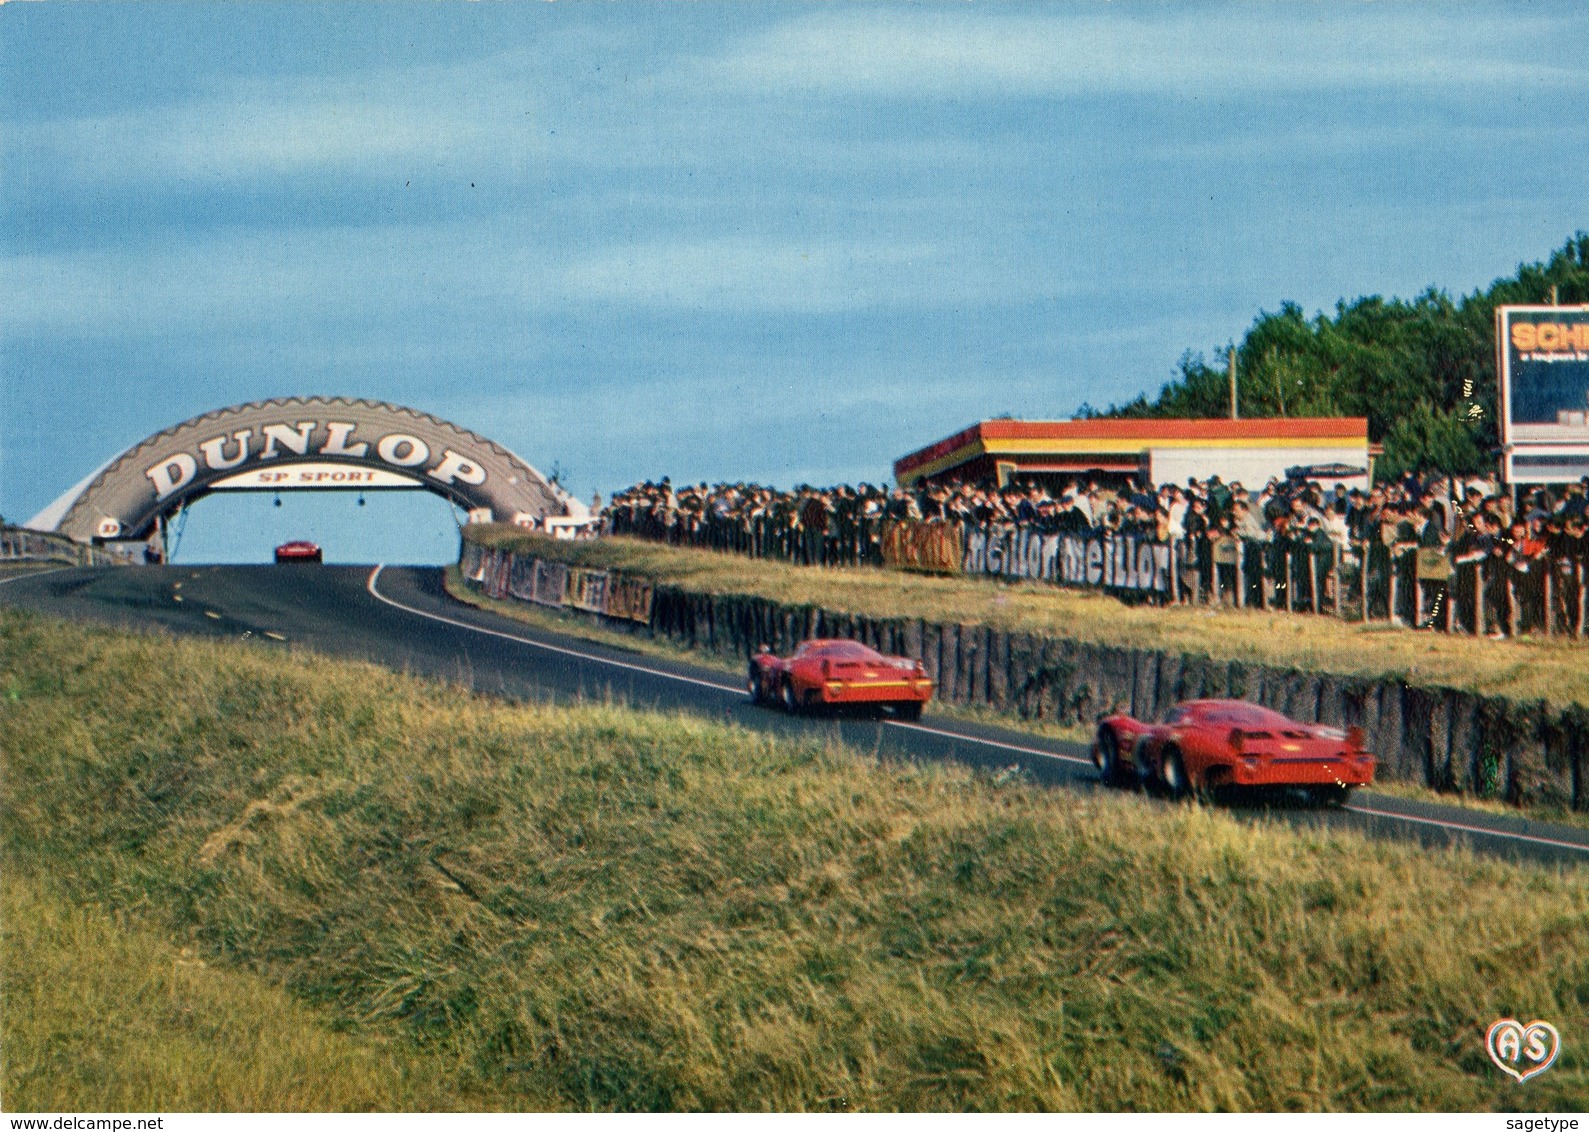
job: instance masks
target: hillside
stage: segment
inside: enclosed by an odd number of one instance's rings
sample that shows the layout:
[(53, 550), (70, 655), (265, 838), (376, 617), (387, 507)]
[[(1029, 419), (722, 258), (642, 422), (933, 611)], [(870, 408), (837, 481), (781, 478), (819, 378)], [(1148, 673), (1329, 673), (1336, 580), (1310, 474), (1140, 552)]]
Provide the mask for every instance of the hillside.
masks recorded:
[[(192, 1083), (138, 1071), (115, 1012), (136, 1016), (169, 981), (210, 970), (205, 1010), (232, 1017), (284, 993), (319, 1023), (299, 1041), (270, 1025), (215, 1036), (255, 1048), (193, 1070), (222, 1075), (304, 1064), (306, 1104), (360, 1105), (368, 1092), (325, 1087), (342, 1062), (314, 1054), (325, 1031), (383, 1063), (389, 1081), (428, 1066), (442, 1083), (389, 1093), (392, 1108), (452, 1103), (578, 1109), (1472, 1109), (1518, 1104), (1518, 1089), (1487, 1062), (1482, 1033), (1499, 1016), (1575, 1020), (1589, 973), (1589, 893), (1578, 876), (1348, 836), (1247, 823), (1193, 806), (1170, 808), (1108, 793), (1076, 795), (949, 767), (879, 764), (852, 750), (596, 705), (565, 709), (509, 705), (377, 669), (269, 647), (127, 635), (6, 613), (0, 620), (6, 915), (47, 891), (74, 932), (7, 929), (0, 958), (10, 1007), (3, 1014), (5, 1108), (168, 1108)], [(1527, 1087), (1531, 1108), (1578, 1109), (1589, 1094), (1589, 1064), (1570, 1042), (1556, 1067)], [(101, 986), (103, 1029), (67, 1033), (71, 987)], [(93, 1073), (48, 1072), (63, 1048)], [(106, 971), (105, 955), (131, 955), (126, 971)]]

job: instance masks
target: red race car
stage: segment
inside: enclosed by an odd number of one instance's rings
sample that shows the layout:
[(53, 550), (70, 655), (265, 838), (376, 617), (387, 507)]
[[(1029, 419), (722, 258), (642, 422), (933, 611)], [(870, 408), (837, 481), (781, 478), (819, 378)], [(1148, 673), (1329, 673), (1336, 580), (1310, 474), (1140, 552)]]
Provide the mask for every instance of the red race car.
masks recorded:
[(902, 720), (919, 720), (923, 706), (932, 696), (933, 684), (920, 662), (902, 657), (886, 657), (856, 641), (819, 639), (802, 643), (791, 658), (779, 658), (765, 647), (750, 661), (747, 679), (748, 691), (754, 703), (780, 702), (791, 714), (820, 706), (853, 705), (888, 706)]
[(322, 563), (322, 547), (312, 542), (299, 540), (288, 542), (276, 547), (274, 552), (275, 562), (279, 564), (296, 563)]
[(1316, 804), (1344, 804), (1352, 788), (1372, 783), (1376, 765), (1375, 755), (1363, 749), (1364, 737), (1360, 728), (1342, 729), (1294, 721), (1279, 713), (1246, 701), (1209, 699), (1184, 702), (1170, 709), (1161, 723), (1143, 723), (1122, 712), (1101, 719), (1092, 751), (1093, 760), (1106, 782), (1121, 783), (1136, 777), (1178, 798), (1194, 790), (1211, 791), (1227, 787), (1301, 787)]

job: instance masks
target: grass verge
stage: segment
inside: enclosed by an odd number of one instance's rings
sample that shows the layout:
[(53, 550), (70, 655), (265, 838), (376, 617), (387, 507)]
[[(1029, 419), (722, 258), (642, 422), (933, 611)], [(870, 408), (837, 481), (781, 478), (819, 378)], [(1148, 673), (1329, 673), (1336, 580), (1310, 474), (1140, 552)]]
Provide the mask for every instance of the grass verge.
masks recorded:
[(1109, 597), (1040, 584), (957, 577), (938, 577), (866, 568), (812, 568), (624, 538), (575, 541), (548, 539), (508, 525), (466, 527), (465, 537), (488, 546), (511, 547), (589, 567), (627, 570), (698, 592), (748, 595), (874, 617), (913, 617), (941, 623), (988, 624), (1000, 629), (1043, 632), (1080, 641), (1183, 652), (1325, 673), (1442, 686), (1557, 705), (1589, 704), (1589, 642), (1528, 638), (1500, 642), (1339, 621), (1331, 617), (1180, 606), (1130, 606)]
[(211, 963), (128, 915), (75, 905), (50, 883), (9, 861), (0, 883), (0, 960), (3, 964), (3, 1107), (8, 1111), (364, 1111), (394, 1109), (433, 1111), (509, 1103), (513, 1098), (454, 1090), (446, 1064), (394, 1041), (336, 1031), (334, 1016), (294, 1001), (281, 986), (259, 975)]
[[(251, 977), (215, 986), (246, 1001), (258, 979), (371, 1045), (444, 1066), (452, 1089), (528, 1105), (575, 1109), (1489, 1109), (1579, 1109), (1589, 1097), (1589, 1065), (1575, 1042), (1589, 1004), (1589, 891), (1579, 874), (1235, 820), (1195, 806), (1168, 809), (1113, 794), (1073, 795), (947, 767), (876, 763), (845, 749), (605, 706), (513, 706), (366, 666), (227, 643), (132, 635), (0, 614), (4, 871), (51, 877), (86, 924), (136, 922), (157, 935), (154, 964), (184, 947), (211, 969)], [(1557, 1065), (1520, 1091), (1483, 1053), (1483, 1029), (1500, 1016), (1551, 1019), (1569, 1038)], [(6, 1106), (28, 1107), (15, 1070), (48, 1055), (45, 1038), (4, 1013)], [(0, 958), (9, 988), (32, 959), (8, 931)], [(101, 1108), (94, 1080), (83, 1080), (61, 1107)], [(421, 1099), (394, 1091), (390, 1108)]]

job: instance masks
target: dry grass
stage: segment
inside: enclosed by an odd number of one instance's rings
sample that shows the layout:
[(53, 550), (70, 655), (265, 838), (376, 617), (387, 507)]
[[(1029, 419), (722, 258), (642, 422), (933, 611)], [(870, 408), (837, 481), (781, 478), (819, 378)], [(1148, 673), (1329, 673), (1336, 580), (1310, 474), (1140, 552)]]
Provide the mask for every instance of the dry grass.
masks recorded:
[(697, 592), (752, 595), (797, 605), (810, 604), (841, 612), (882, 618), (915, 617), (943, 623), (988, 624), (1000, 629), (1047, 633), (1075, 640), (1206, 655), (1347, 676), (1386, 678), (1554, 704), (1589, 703), (1589, 641), (1525, 639), (1500, 642), (1345, 622), (1329, 617), (1188, 607), (1128, 606), (1112, 598), (1041, 584), (913, 574), (864, 568), (812, 568), (624, 538), (570, 542), (530, 535), (513, 527), (467, 527), (466, 536), (487, 546), (513, 546), (580, 565), (628, 570)]
[[(1575, 1043), (1589, 1000), (1589, 890), (1581, 875), (1233, 820), (1219, 812), (1033, 789), (1015, 776), (873, 762), (845, 749), (598, 705), (571, 709), (506, 705), (369, 667), (218, 643), (131, 636), (5, 613), (0, 619), (4, 866), (57, 877), (67, 899), (118, 927), (128, 915), (217, 970), (251, 973), (373, 1044), (448, 1065), (460, 1088), (574, 1109), (1214, 1109), (1581, 1108), (1589, 1096), (1589, 1065)], [(1482, 1030), (1505, 1015), (1553, 1020), (1569, 1038), (1559, 1064), (1521, 1090), (1488, 1064)], [(42, 1055), (39, 1036), (8, 1031), (5, 1088)], [(8, 983), (28, 962), (9, 933), (1, 956)], [(92, 1080), (61, 1107), (97, 1108)]]
[(470, 1109), (513, 1102), (511, 1097), (458, 1090), (446, 1061), (417, 1053), (400, 1042), (336, 1032), (329, 1012), (307, 1008), (266, 978), (209, 962), (129, 917), (74, 905), (49, 884), (10, 861), (0, 882), (0, 955), (3, 959), (3, 1107), (8, 1111), (340, 1111)]

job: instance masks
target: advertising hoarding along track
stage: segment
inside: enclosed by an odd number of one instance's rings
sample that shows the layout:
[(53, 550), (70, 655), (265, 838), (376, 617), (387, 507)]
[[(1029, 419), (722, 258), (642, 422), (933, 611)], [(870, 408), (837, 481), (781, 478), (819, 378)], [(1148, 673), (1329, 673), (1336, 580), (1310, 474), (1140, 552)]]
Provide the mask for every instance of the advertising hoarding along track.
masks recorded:
[(649, 579), (608, 570), (573, 567), (563, 562), (541, 559), (497, 549), (485, 549), (465, 539), (458, 569), (465, 580), (478, 584), (488, 597), (499, 600), (511, 597), (548, 606), (568, 607), (619, 619), (650, 623), (654, 596), (654, 585)]
[(1572, 481), (1589, 474), (1589, 307), (1535, 306), (1503, 306), (1496, 309), (1497, 359), (1500, 405), (1500, 432), (1504, 457), (1504, 477), (1508, 483), (1556, 483)]
[(963, 573), (1057, 582), (1068, 585), (1164, 594), (1173, 592), (1171, 545), (1152, 540), (1123, 534), (1107, 535), (1045, 534), (1025, 529), (977, 529), (965, 533)]

